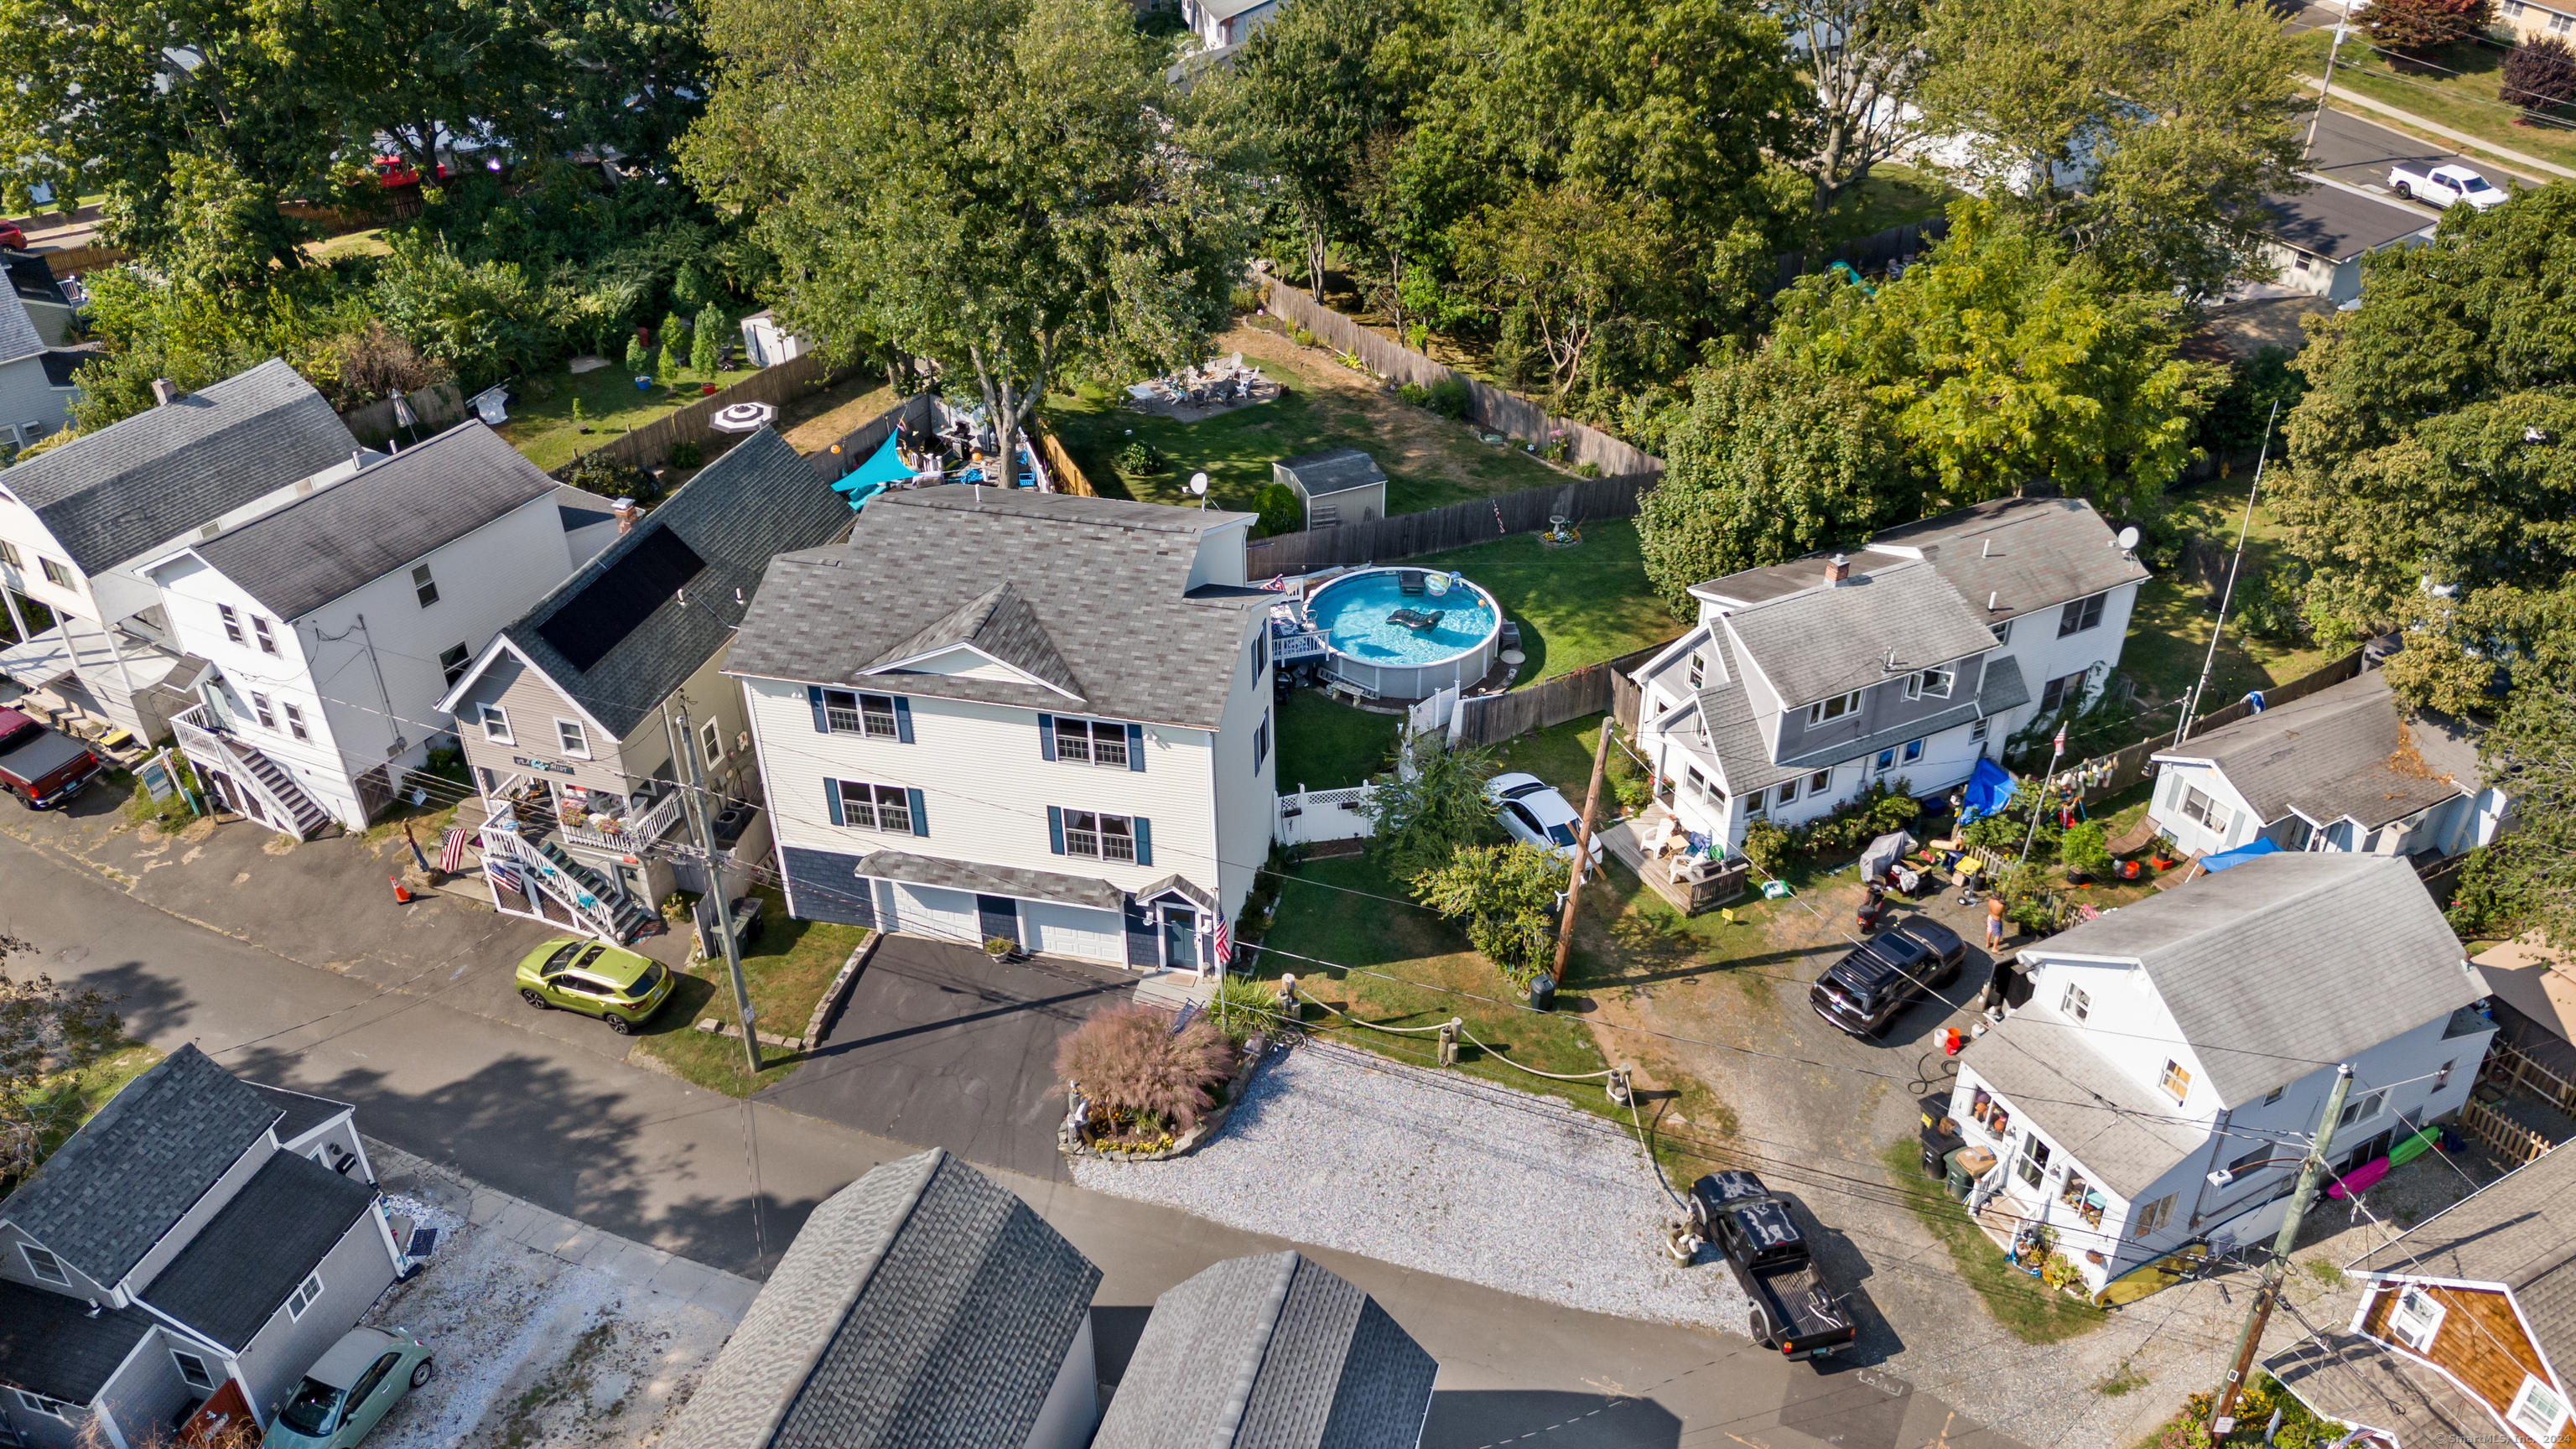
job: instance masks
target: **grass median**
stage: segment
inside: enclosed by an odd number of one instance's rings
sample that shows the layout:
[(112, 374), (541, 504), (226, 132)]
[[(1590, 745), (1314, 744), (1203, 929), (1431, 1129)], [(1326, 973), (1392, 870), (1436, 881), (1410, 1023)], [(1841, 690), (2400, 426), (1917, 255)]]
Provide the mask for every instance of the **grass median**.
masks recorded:
[[(725, 964), (720, 957), (678, 973), (672, 997), (638, 1033), (635, 1051), (670, 1073), (709, 1090), (741, 1097), (784, 1080), (803, 1060), (802, 1054), (764, 1043), (761, 1048), (763, 1067), (756, 1084), (748, 1079), (743, 1044), (738, 1037), (696, 1030), (697, 1022), (711, 1017), (731, 1027), (739, 1023)], [(866, 928), (788, 919), (783, 898), (772, 889), (753, 891), (764, 901), (762, 933), (743, 953), (744, 974), (760, 1029), (776, 1036), (801, 1036), (821, 995), (868, 934)]]

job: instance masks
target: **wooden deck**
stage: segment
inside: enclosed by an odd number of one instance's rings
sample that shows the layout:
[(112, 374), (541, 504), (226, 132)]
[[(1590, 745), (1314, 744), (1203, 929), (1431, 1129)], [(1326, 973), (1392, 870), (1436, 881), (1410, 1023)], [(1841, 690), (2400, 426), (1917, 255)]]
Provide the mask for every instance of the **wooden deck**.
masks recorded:
[(1662, 804), (1655, 804), (1645, 816), (1627, 819), (1600, 829), (1599, 835), (1610, 851), (1670, 905), (1689, 917), (1737, 900), (1745, 895), (1750, 873), (1749, 864), (1738, 857), (1708, 879), (1694, 881), (1675, 878), (1671, 859), (1649, 857), (1643, 844), (1647, 829), (1671, 814)]

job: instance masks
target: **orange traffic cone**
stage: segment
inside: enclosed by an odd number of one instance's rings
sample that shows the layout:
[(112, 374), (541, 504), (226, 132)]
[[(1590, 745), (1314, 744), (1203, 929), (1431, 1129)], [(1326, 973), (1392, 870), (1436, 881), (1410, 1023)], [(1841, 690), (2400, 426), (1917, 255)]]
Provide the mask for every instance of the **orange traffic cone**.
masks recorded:
[(409, 903), (413, 898), (407, 888), (395, 877), (388, 877), (389, 881), (392, 885), (397, 903)]

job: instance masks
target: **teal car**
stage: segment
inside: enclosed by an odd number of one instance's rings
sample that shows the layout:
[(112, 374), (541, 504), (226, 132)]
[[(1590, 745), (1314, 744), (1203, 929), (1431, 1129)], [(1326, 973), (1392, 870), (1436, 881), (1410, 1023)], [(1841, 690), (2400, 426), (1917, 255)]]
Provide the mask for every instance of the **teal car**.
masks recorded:
[(352, 1329), (315, 1363), (262, 1439), (262, 1449), (351, 1449), (367, 1435), (408, 1390), (428, 1384), (436, 1371), (429, 1347), (403, 1328), (387, 1330), (363, 1327)]
[(635, 953), (594, 940), (559, 938), (535, 948), (517, 965), (516, 977), (519, 996), (539, 1010), (560, 1009), (601, 1017), (615, 1034), (625, 1035), (653, 1015), (674, 989), (672, 975), (661, 965)]

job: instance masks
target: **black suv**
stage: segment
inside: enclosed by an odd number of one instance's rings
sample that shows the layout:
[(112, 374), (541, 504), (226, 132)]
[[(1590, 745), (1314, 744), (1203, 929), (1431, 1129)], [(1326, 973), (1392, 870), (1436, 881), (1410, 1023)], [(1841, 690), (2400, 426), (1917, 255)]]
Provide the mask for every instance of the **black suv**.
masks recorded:
[(1828, 1023), (1854, 1036), (1876, 1039), (1909, 1003), (1957, 978), (1964, 955), (1944, 961), (1906, 931), (1892, 930), (1873, 938), (1828, 969), (1811, 987), (1811, 1005)]

